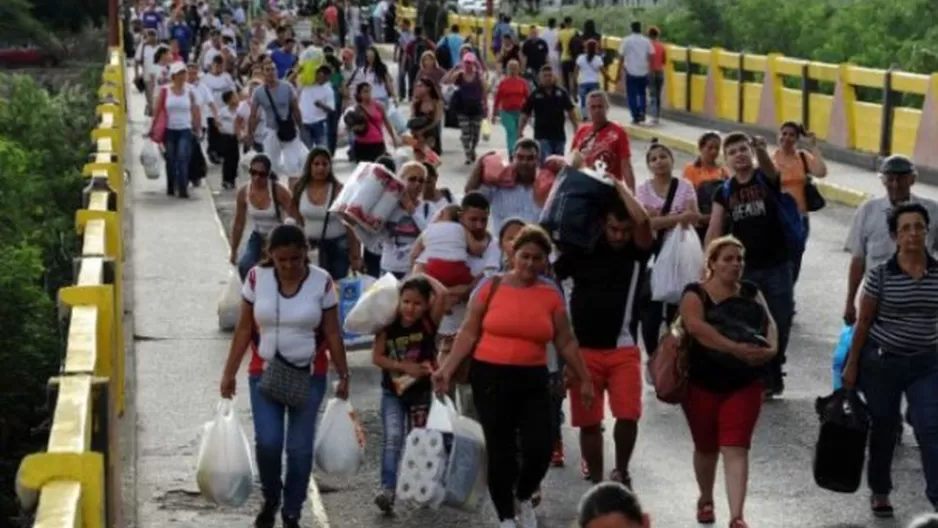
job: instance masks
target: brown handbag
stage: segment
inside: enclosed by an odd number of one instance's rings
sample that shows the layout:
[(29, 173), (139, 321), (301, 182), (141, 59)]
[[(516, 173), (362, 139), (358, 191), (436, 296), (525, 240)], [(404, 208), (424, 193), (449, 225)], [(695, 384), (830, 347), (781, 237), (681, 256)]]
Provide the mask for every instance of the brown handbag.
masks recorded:
[[(474, 355), (475, 349), (478, 343), (478, 339), (472, 345), (472, 352), (465, 358), (461, 361), (452, 378), (453, 382), (457, 384), (468, 384), (471, 361)], [(480, 321), (480, 328), (491, 303), (501, 283), (502, 277), (497, 274), (492, 280), (492, 284), (489, 294), (486, 299)]]
[(677, 317), (670, 327), (668, 332), (663, 336), (654, 355), (650, 361), (650, 368), (657, 397), (660, 401), (671, 404), (681, 404), (687, 399), (689, 374), (688, 361), (688, 347), (689, 339), (681, 323), (681, 318)]

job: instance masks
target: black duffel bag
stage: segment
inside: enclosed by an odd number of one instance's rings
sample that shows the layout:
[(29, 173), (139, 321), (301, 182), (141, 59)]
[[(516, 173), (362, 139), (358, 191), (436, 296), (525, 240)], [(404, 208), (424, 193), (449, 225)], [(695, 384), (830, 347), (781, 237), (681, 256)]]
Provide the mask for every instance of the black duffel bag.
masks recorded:
[(818, 439), (815, 448), (813, 471), (815, 481), (820, 488), (843, 493), (854, 493), (859, 489), (862, 479), (867, 441), (871, 420), (867, 406), (857, 391), (841, 388), (829, 396), (816, 399), (815, 407), (821, 423)]
[(542, 211), (539, 223), (550, 235), (553, 241), (561, 248), (574, 248), (590, 252), (603, 234), (603, 212), (610, 201), (619, 199), (615, 186), (567, 165), (560, 173)]

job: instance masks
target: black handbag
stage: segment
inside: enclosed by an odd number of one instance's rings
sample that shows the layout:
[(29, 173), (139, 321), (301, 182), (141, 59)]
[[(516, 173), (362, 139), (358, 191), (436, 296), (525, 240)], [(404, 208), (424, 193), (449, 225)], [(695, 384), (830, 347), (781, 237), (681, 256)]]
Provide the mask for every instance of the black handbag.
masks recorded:
[(268, 362), (260, 378), (258, 388), (261, 394), (271, 400), (291, 408), (300, 409), (308, 404), (312, 389), (312, 383), (310, 363), (300, 366), (291, 363), (279, 353), (280, 293), (279, 289), (276, 293), (275, 352), (274, 358)]
[(855, 493), (859, 488), (862, 481), (868, 433), (871, 425), (871, 419), (866, 405), (856, 390), (850, 390), (841, 388), (826, 397), (816, 399), (815, 408), (821, 423), (813, 460), (813, 474), (816, 484), (822, 488), (840, 493)]
[(291, 115), (291, 111), (288, 106), (287, 115), (285, 119), (281, 119), (277, 111), (276, 106), (268, 87), (266, 85), (264, 89), (277, 122), (277, 128), (276, 133), (277, 137), (280, 141), (285, 143), (293, 141), (297, 138), (297, 131), (296, 124), (290, 119)]
[(826, 206), (826, 201), (814, 181), (814, 179), (810, 174), (806, 156), (803, 152), (799, 152), (803, 167), (804, 172), (806, 177), (804, 190), (807, 212), (818, 212)]

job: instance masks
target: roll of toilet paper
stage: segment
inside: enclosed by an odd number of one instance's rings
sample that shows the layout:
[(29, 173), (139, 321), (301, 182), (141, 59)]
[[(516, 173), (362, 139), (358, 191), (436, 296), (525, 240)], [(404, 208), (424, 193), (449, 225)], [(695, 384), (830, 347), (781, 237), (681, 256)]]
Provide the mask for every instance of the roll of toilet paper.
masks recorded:
[(428, 433), (425, 429), (419, 428), (415, 428), (407, 435), (405, 449), (409, 447), (415, 449), (421, 448), (428, 443)]
[(439, 454), (435, 455), (428, 455), (430, 454), (419, 457), (416, 461), (416, 466), (421, 476), (421, 478), (436, 481), (445, 468), (445, 462)]
[(438, 488), (437, 484), (432, 481), (422, 479), (416, 483), (414, 494), (414, 500), (421, 505), (429, 505), (433, 503), (437, 493), (436, 489)]
[(429, 454), (437, 454), (442, 453), (445, 449), (443, 434), (441, 432), (433, 430), (425, 431), (423, 447)]
[(415, 478), (415, 475), (405, 474), (401, 474), (398, 478), (397, 486), (395, 494), (397, 499), (400, 501), (408, 501), (415, 500), (417, 491), (421, 485), (419, 479)]

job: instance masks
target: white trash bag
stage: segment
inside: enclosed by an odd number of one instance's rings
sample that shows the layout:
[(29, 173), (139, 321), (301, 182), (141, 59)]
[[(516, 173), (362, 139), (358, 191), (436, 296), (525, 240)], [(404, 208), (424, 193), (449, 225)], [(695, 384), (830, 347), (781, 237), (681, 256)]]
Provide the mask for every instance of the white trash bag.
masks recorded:
[(699, 280), (703, 266), (703, 254), (699, 237), (694, 229), (682, 227), (676, 227), (667, 233), (666, 238), (654, 263), (651, 279), (651, 285), (652, 300), (674, 304), (678, 304), (685, 287), (689, 284)]
[(344, 476), (350, 476), (356, 474), (361, 467), (364, 455), (365, 441), (364, 432), (357, 414), (350, 402), (336, 397), (329, 400), (318, 428), (315, 444), (314, 455), (316, 466), (326, 474)]
[(229, 278), (218, 302), (217, 311), (219, 329), (223, 331), (233, 331), (240, 316), (241, 300), (241, 291), (242, 285), (238, 274), (236, 270), (232, 269), (229, 273)]
[(164, 162), (163, 157), (155, 143), (148, 139), (144, 144), (140, 154), (140, 162), (144, 169), (145, 175), (147, 179), (155, 180), (160, 178)]
[(253, 488), (255, 469), (252, 453), (252, 448), (233, 408), (233, 402), (229, 399), (224, 399), (217, 405), (214, 419), (203, 426), (203, 434), (199, 451), (196, 474), (197, 485), (202, 495), (220, 505), (234, 507), (241, 506), (248, 498)]
[(344, 331), (356, 334), (376, 334), (393, 322), (398, 310), (399, 294), (397, 279), (391, 273), (386, 273), (369, 288), (348, 314), (344, 324)]

